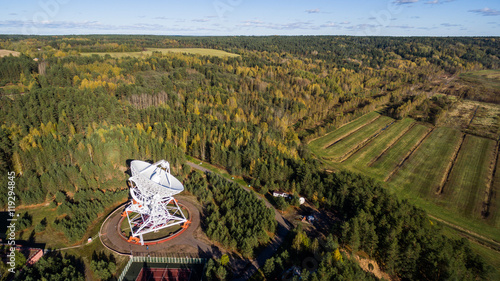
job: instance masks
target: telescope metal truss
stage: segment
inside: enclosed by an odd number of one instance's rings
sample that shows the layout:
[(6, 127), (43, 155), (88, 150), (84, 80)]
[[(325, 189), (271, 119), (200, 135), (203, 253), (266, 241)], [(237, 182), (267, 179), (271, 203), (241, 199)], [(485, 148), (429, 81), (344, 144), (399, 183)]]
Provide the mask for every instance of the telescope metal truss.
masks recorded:
[(129, 178), (130, 186), (130, 193), (132, 198), (125, 211), (133, 237), (139, 237), (142, 246), (144, 243), (143, 235), (151, 232), (155, 232), (171, 226), (183, 224), (186, 226), (188, 221), (182, 212), (177, 201), (173, 196), (183, 191), (184, 188), (181, 182), (170, 174), (170, 166), (168, 162), (164, 160), (159, 161), (153, 164), (137, 160), (133, 160), (131, 164), (132, 177)]

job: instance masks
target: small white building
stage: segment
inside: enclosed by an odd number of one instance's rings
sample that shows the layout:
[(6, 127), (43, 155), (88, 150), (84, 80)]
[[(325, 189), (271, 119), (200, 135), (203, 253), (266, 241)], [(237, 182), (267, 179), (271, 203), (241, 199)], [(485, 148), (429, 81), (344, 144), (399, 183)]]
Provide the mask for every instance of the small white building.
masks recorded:
[(289, 195), (287, 193), (281, 192), (275, 192), (277, 191), (273, 192), (273, 196), (276, 197), (282, 197), (287, 198)]
[(300, 197), (299, 200), (299, 204), (301, 205), (305, 203), (305, 198), (304, 197)]

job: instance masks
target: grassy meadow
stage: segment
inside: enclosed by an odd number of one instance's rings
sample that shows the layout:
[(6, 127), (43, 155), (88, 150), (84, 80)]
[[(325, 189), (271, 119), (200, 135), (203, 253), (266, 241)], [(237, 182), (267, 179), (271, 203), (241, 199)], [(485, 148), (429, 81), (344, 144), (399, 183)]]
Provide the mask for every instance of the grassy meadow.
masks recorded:
[(373, 172), (381, 177), (381, 180), (385, 180), (397, 167), (430, 132), (430, 128), (426, 126), (420, 124), (416, 124), (402, 136), (398, 140), (395, 144), (386, 151), (381, 154), (379, 158), (374, 161), (370, 167)]
[(415, 193), (422, 197), (432, 197), (441, 185), (441, 182), (446, 175), (448, 165), (453, 159), (454, 152), (460, 144), (462, 137), (462, 133), (457, 130), (444, 127), (440, 127), (435, 129), (424, 141), (403, 165), (394, 175), (390, 180), (391, 183), (400, 187), (404, 187)]
[(346, 165), (359, 168), (363, 170), (367, 163), (372, 164), (379, 157), (382, 155), (408, 131), (414, 125), (415, 121), (409, 118), (404, 119), (396, 122), (385, 130), (377, 139), (377, 141), (372, 141), (365, 146), (343, 162)]
[(0, 58), (3, 57), (11, 55), (14, 56), (19, 56), (20, 54), (20, 52), (8, 50), (2, 49), (0, 49)]
[(89, 56), (96, 55), (100, 55), (102, 56), (109, 55), (114, 58), (129, 57), (127, 56), (140, 58), (141, 57), (151, 56), (155, 52), (160, 52), (164, 54), (173, 53), (193, 54), (198, 55), (208, 56), (225, 57), (238, 57), (239, 55), (227, 52), (220, 50), (204, 48), (148, 48), (144, 51), (138, 52), (103, 52), (97, 53), (93, 52), (85, 53), (81, 53), (81, 55)]
[(341, 139), (342, 139), (355, 131), (368, 124), (380, 116), (377, 112), (371, 112), (358, 118), (330, 133), (326, 135), (311, 142), (309, 145), (311, 149), (315, 150), (319, 152), (322, 149), (326, 148)]
[(363, 127), (328, 147), (324, 151), (324, 157), (328, 159), (333, 159), (337, 161), (343, 160), (343, 158), (353, 150), (364, 143), (368, 140), (378, 132), (390, 124), (394, 119), (385, 116), (381, 116), (372, 122), (368, 125)]
[(491, 162), (494, 161), (493, 156), (493, 152), (495, 148), (495, 141), (484, 138), (468, 135), (465, 139), (456, 161), (450, 173), (449, 179), (445, 186), (442, 194), (449, 208), (454, 209), (466, 216), (470, 216), (480, 218), (485, 196), (486, 189), (491, 173), (489, 167)]
[[(324, 163), (325, 167), (336, 170), (345, 169), (371, 176), (380, 181), (386, 181), (385, 185), (392, 191), (427, 211), (434, 216), (500, 242), (500, 216), (498, 212), (498, 203), (500, 187), (500, 173), (497, 168), (494, 176), (496, 141), (487, 138), (465, 134), (458, 128), (466, 129), (467, 124), (463, 127), (432, 127), (409, 118), (398, 120), (383, 116), (376, 112), (371, 112), (309, 143), (310, 150)], [(493, 175), (491, 198), (489, 204), (489, 214), (486, 219), (482, 218), (483, 203), (486, 198), (487, 185)], [(462, 122), (474, 122), (473, 118), (483, 118), (479, 115), (469, 111)], [(476, 110), (478, 104), (461, 107), (461, 109)]]

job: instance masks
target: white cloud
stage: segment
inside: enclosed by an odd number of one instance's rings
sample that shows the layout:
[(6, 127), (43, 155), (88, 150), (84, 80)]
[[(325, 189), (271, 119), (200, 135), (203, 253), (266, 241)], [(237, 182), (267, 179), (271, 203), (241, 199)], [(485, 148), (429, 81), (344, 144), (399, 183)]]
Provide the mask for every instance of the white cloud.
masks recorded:
[(66, 21), (50, 21), (36, 22), (29, 20), (24, 21), (20, 20), (5, 20), (0, 22), (0, 28), (12, 28), (21, 30), (24, 28), (28, 28), (31, 32), (32, 26), (38, 30), (44, 30), (45, 32), (48, 30), (86, 30), (86, 32), (105, 31), (142, 31), (146, 32), (162, 30), (168, 32), (194, 32), (202, 30), (216, 30), (206, 27), (184, 26), (180, 28), (173, 28), (168, 26), (157, 24), (138, 23), (126, 25), (118, 25), (106, 24), (96, 21), (84, 21), (80, 22)]
[(337, 24), (333, 22), (329, 21), (325, 23), (319, 26), (323, 28), (333, 27), (337, 26)]
[[(443, 1), (437, 0), (432, 0), (434, 1), (428, 1), (424, 3), (426, 4), (443, 4)], [(453, 2), (456, 0), (444, 0), (445, 3)]]
[(317, 7), (316, 9), (311, 9), (304, 11), (307, 13), (311, 14), (316, 13), (320, 13), (320, 11)]
[(418, 0), (395, 0), (394, 3), (399, 5), (410, 4), (418, 2)]
[(242, 27), (246, 27), (261, 28), (279, 30), (285, 30), (308, 29), (316, 29), (319, 27), (317, 26), (313, 26), (310, 22), (298, 21), (286, 23), (279, 23), (265, 22), (258, 20), (247, 20), (242, 22), (243, 23), (237, 26)]
[(444, 23), (442, 23), (441, 26), (450, 27), (458, 27), (463, 25), (458, 24)]
[(471, 12), (479, 14), (483, 16), (496, 16), (500, 15), (500, 11), (493, 9), (491, 9), (487, 7), (486, 7), (482, 9), (478, 9), (470, 10), (468, 11)]
[(390, 25), (386, 27), (390, 28), (405, 29), (412, 29), (416, 28), (414, 26), (404, 25)]

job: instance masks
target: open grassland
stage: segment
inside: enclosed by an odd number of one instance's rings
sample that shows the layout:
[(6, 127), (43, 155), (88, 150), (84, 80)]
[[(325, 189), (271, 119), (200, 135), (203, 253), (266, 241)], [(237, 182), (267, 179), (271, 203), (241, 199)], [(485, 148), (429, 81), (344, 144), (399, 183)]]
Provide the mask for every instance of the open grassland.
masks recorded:
[(448, 166), (451, 161), (455, 151), (459, 145), (462, 139), (462, 133), (455, 129), (441, 127), (434, 130), (430, 135), (409, 158), (395, 174), (391, 181), (392, 184), (405, 188), (410, 192), (414, 192), (422, 197), (432, 197), (435, 192), (439, 187), (446, 172)]
[(466, 216), (480, 218), (485, 196), (486, 189), (491, 175), (490, 166), (494, 158), (495, 141), (483, 138), (468, 135), (465, 139), (461, 149), (450, 173), (448, 181), (444, 187), (442, 195), (448, 208), (456, 210)]
[[(394, 122), (384, 130), (380, 130), (395, 120), (372, 112), (310, 143), (311, 150), (322, 160), (326, 167), (334, 170), (345, 169), (369, 175), (379, 180), (388, 180), (386, 186), (401, 198), (407, 199), (436, 217), (475, 233), (500, 242), (500, 215), (497, 210), (500, 188), (500, 172), (497, 168), (491, 184), (491, 193), (489, 205), (489, 212), (485, 218), (482, 217), (483, 203), (486, 198), (486, 189), (490, 181), (495, 165), (496, 142), (491, 139), (463, 134), (463, 127), (432, 127), (418, 123), (408, 118)], [(468, 111), (463, 123), (474, 122), (479, 115), (474, 115), (474, 110), (485, 103), (472, 102), (467, 105)], [(350, 156), (342, 162), (342, 157), (346, 155)]]
[(404, 119), (396, 122), (388, 128), (382, 132), (373, 140), (346, 160), (345, 159), (344, 164), (362, 169), (366, 168), (368, 164), (372, 163), (382, 153), (390, 148), (401, 137), (408, 131), (415, 122), (414, 120), (409, 118)]
[(490, 225), (500, 228), (500, 167), (498, 166), (499, 162), (498, 158), (500, 155), (497, 154), (496, 165), (494, 171), (489, 198), (487, 209), (486, 220)]
[(492, 104), (478, 103), (477, 110), (474, 117), (470, 123), (467, 128), (467, 132), (478, 135), (494, 139), (498, 139), (500, 136), (500, 106)]
[(394, 119), (385, 116), (381, 116), (372, 122), (346, 137), (340, 140), (336, 143), (330, 146), (324, 150), (324, 157), (336, 161), (341, 161), (352, 152), (358, 148), (359, 148), (369, 140), (376, 134), (394, 121)]
[(500, 89), (500, 70), (482, 70), (478, 71), (475, 71), (464, 73), (460, 75), (460, 78), (466, 81), (484, 85), (484, 86), (493, 88), (498, 89)]
[(164, 54), (171, 53), (179, 53), (201, 55), (205, 56), (228, 57), (238, 57), (239, 55), (227, 52), (221, 50), (202, 48), (149, 48), (145, 51), (137, 52), (113, 52), (91, 53), (81, 53), (81, 55), (90, 56), (95, 54), (103, 56), (108, 55), (114, 58), (129, 57), (127, 56), (134, 57), (138, 57), (136, 58), (150, 56), (155, 52), (160, 52)]
[(0, 49), (0, 58), (3, 57), (11, 55), (14, 56), (19, 56), (20, 54), (19, 52), (15, 51), (8, 50), (2, 49)]
[(28, 214), (32, 216), (32, 225), (19, 233), (18, 238), (20, 240), (29, 241), (31, 233), (35, 230), (36, 225), (40, 223), (43, 219), (47, 219), (47, 225), (44, 231), (40, 232), (36, 234), (36, 243), (45, 243), (47, 248), (58, 248), (67, 247), (70, 243), (61, 231), (57, 230), (54, 224), (54, 221), (56, 218), (61, 219), (66, 215), (57, 215), (56, 207), (52, 206), (45, 205), (38, 205), (40, 206), (32, 207), (21, 206), (16, 210), (20, 213), (28, 212)]
[(427, 135), (431, 129), (423, 125), (417, 124), (408, 131), (391, 147), (380, 155), (376, 160), (370, 167), (370, 170), (375, 174), (381, 177), (382, 180), (387, 178), (397, 167), (413, 150)]
[(472, 101), (463, 101), (454, 103), (452, 107), (446, 112), (444, 117), (439, 119), (439, 122), (438, 126), (443, 126), (456, 128), (462, 130), (466, 130), (469, 124), (475, 115), (477, 109), (480, 103)]
[(462, 130), (463, 132), (472, 134), (497, 140), (500, 135), (500, 105), (475, 101), (464, 100), (455, 103), (451, 109), (447, 111), (444, 117), (439, 119), (438, 126), (450, 127)]
[(318, 152), (327, 147), (331, 145), (345, 137), (364, 126), (368, 124), (372, 121), (381, 115), (375, 112), (371, 112), (364, 115), (328, 134), (311, 142), (310, 144), (310, 148)]

